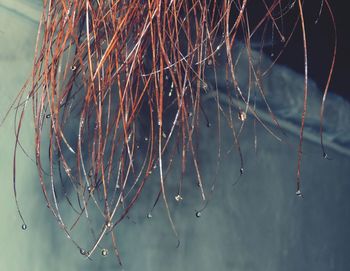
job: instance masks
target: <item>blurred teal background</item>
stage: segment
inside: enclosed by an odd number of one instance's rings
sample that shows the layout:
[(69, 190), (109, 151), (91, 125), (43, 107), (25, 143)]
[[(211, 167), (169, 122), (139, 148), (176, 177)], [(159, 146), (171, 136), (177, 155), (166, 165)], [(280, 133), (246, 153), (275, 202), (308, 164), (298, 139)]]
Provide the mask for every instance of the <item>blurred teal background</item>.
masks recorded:
[[(257, 126), (258, 152), (254, 151), (254, 136), (252, 122), (247, 122), (241, 141), (245, 164), (245, 173), (234, 186), (239, 174), (239, 161), (235, 148), (230, 151), (234, 141), (228, 128), (222, 127), (222, 146), (223, 156), (214, 195), (200, 218), (195, 218), (195, 210), (201, 209), (200, 194), (185, 186), (184, 201), (177, 206), (174, 199), (178, 175), (175, 169), (169, 178), (174, 184), (168, 191), (175, 222), (181, 242), (179, 248), (168, 221), (162, 203), (157, 206), (152, 219), (145, 218), (155, 198), (157, 188), (146, 190), (137, 206), (130, 212), (130, 220), (125, 220), (116, 232), (119, 237), (119, 245), (125, 270), (135, 271), (140, 270), (152, 271), (161, 270), (269, 270), (274, 271), (291, 270), (350, 270), (350, 187), (349, 126), (343, 116), (349, 116), (349, 104), (342, 100), (331, 98), (330, 107), (335, 112), (326, 116), (332, 124), (336, 124), (335, 128), (330, 127), (325, 139), (329, 143), (336, 143), (338, 148), (327, 147), (331, 160), (323, 160), (320, 144), (306, 139), (302, 166), (303, 200), (295, 196), (296, 148), (298, 137), (287, 127), (296, 127), (285, 111), (277, 109), (285, 118), (289, 141), (292, 147), (276, 141), (261, 127)], [(34, 163), (19, 150), (17, 184), (19, 204), (28, 225), (27, 231), (21, 230), (21, 223), (16, 210), (12, 187), (12, 161), (14, 145), (14, 110), (0, 128), (0, 172), (1, 176), (0, 203), (0, 270), (62, 271), (67, 270), (119, 270), (108, 242), (103, 243), (110, 251), (108, 257), (102, 257), (98, 250), (92, 261), (85, 259), (60, 230), (44, 202)], [(12, 102), (30, 74), (40, 11), (40, 1), (0, 0), (0, 119), (4, 117)], [(199, 158), (205, 182), (211, 184), (216, 168), (217, 133), (214, 122), (212, 128), (203, 130)], [(294, 88), (301, 86), (294, 82), (302, 82), (302, 77), (284, 67), (276, 66), (268, 83), (273, 94), (286, 88), (281, 96), (296, 92)], [(29, 113), (23, 126), (21, 141), (30, 155), (34, 154), (32, 118)], [(315, 86), (311, 84), (313, 89), (310, 104), (310, 116), (317, 115), (320, 98)], [(211, 117), (216, 111), (215, 104), (212, 99), (207, 99), (204, 106)], [(195, 172), (188, 172), (184, 182), (191, 185), (195, 179)], [(318, 138), (317, 129), (310, 128), (311, 138)], [(90, 236), (88, 232), (81, 232), (78, 237)], [(343, 115), (338, 115), (337, 108), (343, 110)], [(150, 182), (158, 182), (156, 175)]]

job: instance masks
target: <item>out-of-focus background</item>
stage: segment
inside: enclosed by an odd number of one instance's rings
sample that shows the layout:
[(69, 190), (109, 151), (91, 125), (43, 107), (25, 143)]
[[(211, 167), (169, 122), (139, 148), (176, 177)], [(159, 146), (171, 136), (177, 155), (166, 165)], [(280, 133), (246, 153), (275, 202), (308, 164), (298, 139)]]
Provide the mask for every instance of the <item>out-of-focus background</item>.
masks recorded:
[[(182, 202), (177, 205), (174, 198), (177, 190), (168, 189), (174, 220), (179, 234), (180, 244), (178, 248), (162, 203), (158, 204), (150, 220), (146, 216), (151, 207), (157, 191), (151, 189), (142, 195), (139, 204), (130, 212), (130, 219), (125, 220), (117, 230), (119, 245), (125, 270), (283, 270), (350, 270), (350, 230), (350, 138), (350, 107), (346, 100), (331, 94), (327, 104), (325, 133), (326, 147), (331, 160), (323, 159), (318, 137), (317, 117), (321, 93), (316, 83), (310, 82), (309, 120), (307, 124), (302, 167), (302, 183), (304, 199), (295, 196), (296, 152), (300, 114), (298, 110), (302, 96), (303, 77), (291, 69), (276, 65), (265, 83), (269, 91), (267, 95), (287, 135), (288, 144), (278, 142), (258, 124), (256, 130), (258, 145), (256, 153), (254, 147), (254, 127), (249, 115), (241, 141), (241, 145), (245, 163), (245, 173), (239, 178), (239, 158), (233, 146), (233, 140), (230, 130), (222, 124), (222, 158), (214, 193), (206, 209), (198, 219), (194, 213), (202, 207), (199, 191), (185, 189)], [(44, 202), (34, 163), (30, 159), (34, 154), (32, 125), (30, 115), (24, 121), (21, 141), (30, 158), (18, 150), (17, 173), (17, 189), (19, 204), (29, 227), (23, 232), (17, 212), (13, 194), (12, 173), (15, 110), (12, 110), (0, 128), (0, 270), (54, 270), (120, 270), (111, 250), (107, 257), (102, 257), (99, 251), (92, 257), (92, 261), (85, 259), (60, 230)], [(12, 102), (30, 74), (38, 24), (41, 11), (40, 1), (10, 0), (0, 0), (0, 120), (4, 117)], [(202, 143), (198, 155), (204, 181), (211, 184), (216, 171), (217, 149), (217, 123), (215, 123), (216, 105), (210, 97), (204, 97), (203, 102), (213, 124), (211, 128), (203, 129), (200, 139)], [(184, 182), (191, 185), (195, 179), (195, 173), (188, 172)], [(175, 171), (168, 179), (176, 184), (179, 176)], [(156, 176), (151, 182), (158, 182)]]

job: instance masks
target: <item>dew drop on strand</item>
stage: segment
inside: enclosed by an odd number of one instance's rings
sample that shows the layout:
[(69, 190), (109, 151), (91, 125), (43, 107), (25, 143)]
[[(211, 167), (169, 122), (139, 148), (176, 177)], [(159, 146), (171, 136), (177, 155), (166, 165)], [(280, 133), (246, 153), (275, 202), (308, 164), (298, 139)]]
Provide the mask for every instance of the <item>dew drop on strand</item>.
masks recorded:
[(240, 174), (243, 175), (244, 171), (244, 169), (242, 168), (240, 168)]
[(105, 257), (108, 255), (108, 249), (105, 248), (101, 250), (101, 254), (104, 258)]
[(27, 230), (27, 225), (26, 224), (22, 224), (21, 228), (23, 229), (21, 230)]
[(113, 228), (112, 227), (112, 225), (111, 221), (109, 221), (106, 223), (106, 227), (109, 229)]
[(199, 211), (197, 211), (195, 215), (196, 215), (197, 219), (198, 218), (201, 216), (201, 212)]
[(147, 216), (148, 219), (152, 218), (152, 214), (150, 213), (148, 213)]
[(178, 194), (178, 195), (175, 196), (175, 200), (178, 202), (182, 201), (183, 200), (182, 196)]

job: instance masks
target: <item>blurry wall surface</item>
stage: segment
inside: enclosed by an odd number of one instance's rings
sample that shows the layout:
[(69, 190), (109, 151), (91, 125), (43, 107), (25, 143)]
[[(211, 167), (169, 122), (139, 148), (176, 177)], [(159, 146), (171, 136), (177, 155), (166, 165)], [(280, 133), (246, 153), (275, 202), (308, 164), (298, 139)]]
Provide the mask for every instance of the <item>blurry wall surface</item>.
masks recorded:
[[(13, 195), (13, 152), (15, 140), (14, 129), (15, 109), (11, 111), (0, 129), (0, 170), (1, 178), (0, 201), (0, 270), (31, 270), (35, 271), (86, 270), (128, 270), (132, 271), (183, 270), (272, 270), (315, 270), (319, 271), (350, 270), (350, 187), (349, 124), (347, 120), (349, 104), (339, 98), (330, 98), (329, 112), (326, 116), (326, 149), (331, 160), (323, 159), (320, 144), (313, 139), (318, 138), (318, 128), (312, 120), (317, 114), (321, 95), (311, 82), (310, 116), (311, 120), (306, 129), (310, 136), (305, 139), (302, 164), (302, 198), (295, 196), (296, 160), (298, 139), (298, 112), (294, 112), (297, 103), (279, 109), (277, 105), (287, 101), (281, 93), (302, 96), (303, 77), (285, 67), (275, 66), (268, 80), (264, 83), (271, 92), (271, 101), (287, 135), (282, 143), (273, 138), (259, 123), (254, 131), (253, 116), (248, 115), (240, 141), (245, 165), (244, 174), (240, 177), (240, 164), (231, 130), (227, 126), (224, 119), (221, 124), (221, 154), (220, 167), (216, 176), (218, 140), (217, 104), (211, 97), (203, 97), (203, 105), (213, 125), (208, 129), (203, 125), (199, 141), (198, 159), (204, 183), (209, 187), (215, 181), (215, 189), (205, 209), (198, 218), (195, 212), (203, 207), (198, 189), (195, 184), (196, 176), (194, 170), (189, 169), (184, 180), (183, 200), (178, 204), (175, 199), (179, 173), (176, 167), (168, 178), (167, 192), (180, 241), (179, 248), (167, 218), (163, 202), (159, 202), (152, 214), (152, 218), (146, 218), (159, 189), (156, 171), (139, 201), (131, 211), (129, 216), (116, 231), (120, 251), (124, 266), (119, 267), (108, 242), (103, 243), (110, 251), (108, 257), (102, 257), (99, 251), (93, 255), (91, 261), (82, 256), (59, 228), (45, 204), (36, 172), (34, 159), (33, 126), (30, 113), (25, 119), (20, 140), (29, 157), (18, 149), (17, 174), (17, 189), (19, 204), (28, 225), (28, 230), (22, 230)], [(39, 2), (0, 0), (0, 119), (4, 117), (15, 97), (30, 74), (40, 11)], [(81, 232), (80, 236), (88, 236), (90, 232)], [(222, 105), (227, 106), (227, 102), (223, 96)], [(257, 135), (257, 149), (253, 147)]]

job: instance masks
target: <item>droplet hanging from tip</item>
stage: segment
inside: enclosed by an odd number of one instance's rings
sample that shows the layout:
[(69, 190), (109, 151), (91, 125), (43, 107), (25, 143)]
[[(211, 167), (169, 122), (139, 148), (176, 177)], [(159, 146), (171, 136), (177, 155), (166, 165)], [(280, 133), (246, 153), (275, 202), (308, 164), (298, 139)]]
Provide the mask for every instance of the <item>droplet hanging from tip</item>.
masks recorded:
[(327, 160), (332, 160), (325, 151), (323, 154), (323, 158)]
[(108, 253), (108, 249), (104, 248), (101, 250), (101, 254), (104, 258), (105, 257), (107, 256), (109, 252)]
[(183, 200), (182, 196), (178, 194), (178, 195), (175, 196), (175, 200), (178, 202), (182, 201)]
[(22, 230), (27, 230), (28, 227), (27, 226), (24, 222), (21, 226)]
[(80, 254), (84, 256), (86, 256), (88, 253), (85, 249), (81, 248), (80, 249)]
[(196, 213), (195, 214), (198, 219), (201, 215), (201, 212), (200, 211), (196, 211)]

